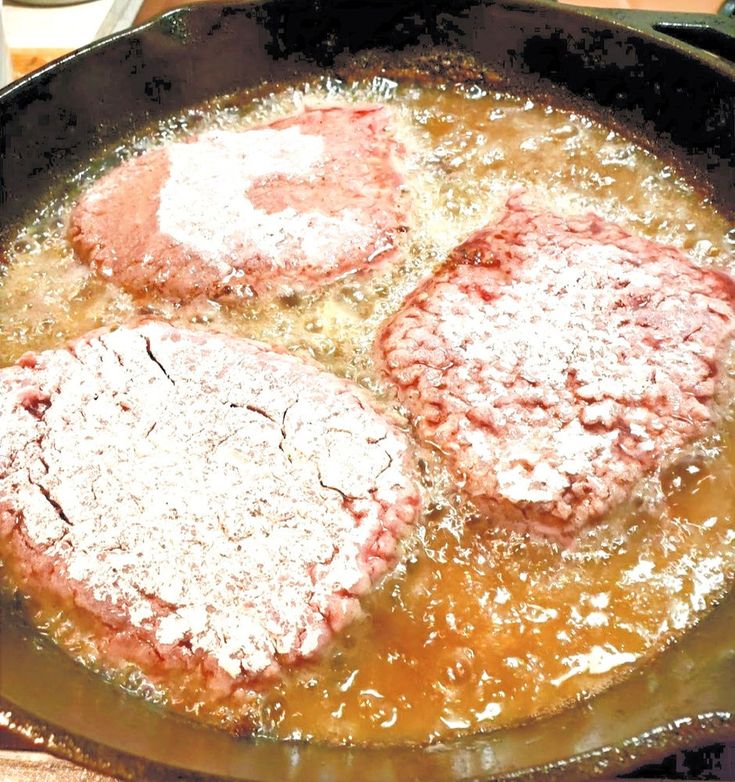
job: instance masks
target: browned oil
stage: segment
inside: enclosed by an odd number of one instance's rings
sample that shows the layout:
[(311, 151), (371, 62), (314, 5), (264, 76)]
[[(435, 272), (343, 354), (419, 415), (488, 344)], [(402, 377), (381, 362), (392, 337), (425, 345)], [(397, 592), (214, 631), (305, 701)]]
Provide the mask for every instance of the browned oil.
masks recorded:
[[(694, 624), (735, 577), (735, 423), (726, 415), (718, 431), (644, 486), (639, 499), (565, 549), (491, 526), (476, 515), (433, 455), (424, 453), (425, 513), (415, 536), (407, 542), (404, 561), (364, 603), (364, 617), (347, 629), (321, 659), (301, 666), (257, 700), (256, 729), (268, 735), (348, 742), (422, 741), (499, 727), (553, 709), (610, 683), (650, 657)], [(131, 298), (75, 261), (64, 235), (73, 193), (48, 205), (9, 248), (0, 284), (0, 364), (9, 364), (27, 350), (54, 347), (93, 328), (147, 315), (281, 343), (386, 397), (372, 365), (371, 346), (379, 325), (455, 243), (499, 213), (511, 187), (523, 186), (532, 201), (566, 214), (590, 209), (641, 234), (685, 249), (698, 263), (730, 267), (735, 231), (671, 161), (663, 160), (602, 123), (575, 112), (476, 85), (419, 86), (382, 79), (349, 84), (329, 79), (258, 95), (245, 94), (192, 111), (139, 138), (129, 139), (93, 170), (97, 172), (146, 147), (186, 133), (213, 127), (248, 127), (306, 104), (380, 100), (394, 106), (396, 131), (406, 147), (405, 172), (413, 212), (397, 266), (367, 280), (352, 275), (315, 294), (176, 306), (154, 296)], [(93, 665), (85, 638), (70, 618), (44, 608), (34, 619), (73, 653)], [(243, 716), (236, 702), (203, 707), (196, 691), (168, 703), (210, 721), (230, 726)], [(138, 680), (139, 689), (156, 700), (168, 697)]]

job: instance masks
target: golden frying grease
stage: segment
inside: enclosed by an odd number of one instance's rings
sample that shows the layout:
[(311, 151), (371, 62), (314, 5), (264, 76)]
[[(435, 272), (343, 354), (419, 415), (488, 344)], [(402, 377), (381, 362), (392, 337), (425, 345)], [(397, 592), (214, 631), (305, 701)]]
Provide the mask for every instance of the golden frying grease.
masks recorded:
[[(203, 709), (194, 691), (177, 700), (138, 682), (138, 690), (209, 721), (231, 726), (242, 720), (266, 735), (348, 742), (422, 741), (506, 725), (552, 709), (610, 683), (667, 645), (702, 616), (735, 575), (735, 422), (727, 415), (719, 430), (646, 485), (614, 518), (587, 532), (569, 550), (490, 526), (463, 500), (435, 454), (421, 453), (425, 512), (416, 535), (407, 542), (405, 560), (363, 604), (364, 613), (320, 659), (297, 668), (271, 690), (258, 695), (252, 712), (233, 702)], [(9, 364), (27, 350), (54, 347), (93, 328), (116, 324), (144, 314), (284, 344), (294, 353), (312, 356), (338, 374), (353, 378), (391, 403), (374, 370), (370, 348), (379, 325), (452, 246), (497, 214), (513, 185), (525, 186), (531, 199), (563, 214), (591, 210), (647, 237), (684, 248), (698, 263), (731, 266), (735, 231), (675, 167), (602, 124), (574, 112), (474, 85), (425, 87), (379, 79), (349, 85), (326, 79), (296, 87), (283, 87), (266, 96), (246, 93), (193, 111), (113, 151), (102, 168), (152, 144), (211, 127), (248, 127), (308, 103), (381, 100), (394, 106), (397, 133), (407, 148), (405, 171), (413, 213), (397, 267), (367, 280), (351, 276), (316, 294), (222, 303), (200, 302), (180, 308), (153, 296), (135, 299), (91, 274), (72, 257), (65, 238), (65, 223), (74, 194), (55, 201), (17, 237), (0, 281), (0, 364)], [(82, 630), (41, 605), (34, 619), (73, 653), (93, 665)]]

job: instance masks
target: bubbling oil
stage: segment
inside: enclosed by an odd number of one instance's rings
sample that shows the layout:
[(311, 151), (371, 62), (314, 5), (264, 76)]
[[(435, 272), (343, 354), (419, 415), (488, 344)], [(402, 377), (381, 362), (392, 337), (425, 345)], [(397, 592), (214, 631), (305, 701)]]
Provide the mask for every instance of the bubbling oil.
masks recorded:
[[(566, 549), (488, 524), (462, 497), (437, 455), (420, 449), (425, 513), (400, 565), (363, 603), (364, 612), (319, 659), (303, 664), (256, 698), (255, 729), (264, 735), (342, 742), (420, 742), (504, 726), (554, 709), (607, 685), (656, 653), (694, 624), (727, 589), (735, 574), (735, 420), (727, 414), (716, 432), (648, 481), (640, 496)], [(377, 101), (392, 105), (395, 132), (406, 149), (403, 166), (412, 215), (394, 267), (365, 278), (353, 274), (315, 293), (176, 306), (153, 294), (133, 298), (76, 261), (64, 234), (75, 191), (53, 199), (8, 247), (0, 281), (0, 364), (8, 364), (27, 351), (55, 347), (94, 328), (119, 324), (143, 315), (281, 344), (368, 388), (386, 404), (392, 404), (373, 366), (372, 345), (380, 325), (456, 243), (499, 213), (512, 187), (524, 187), (530, 200), (565, 215), (590, 210), (654, 240), (679, 246), (701, 264), (731, 268), (735, 231), (679, 169), (603, 123), (525, 95), (496, 92), (478, 84), (420, 84), (376, 78), (345, 82), (325, 77), (317, 81), (232, 96), (192, 110), (122, 144), (78, 177), (83, 184), (128, 157), (155, 145), (203, 130), (248, 128), (308, 105)], [(203, 708), (195, 691), (182, 698), (152, 687), (137, 677), (136, 690), (204, 720), (231, 727), (243, 718), (235, 702)], [(84, 632), (67, 616), (53, 615), (41, 605), (34, 618), (51, 636), (89, 665), (98, 665)]]

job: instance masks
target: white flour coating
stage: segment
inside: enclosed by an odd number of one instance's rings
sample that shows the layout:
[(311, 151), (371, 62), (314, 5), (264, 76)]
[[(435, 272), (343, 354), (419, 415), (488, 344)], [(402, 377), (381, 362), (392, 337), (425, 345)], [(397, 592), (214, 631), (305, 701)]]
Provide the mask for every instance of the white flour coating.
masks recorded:
[(359, 611), (357, 598), (393, 563), (397, 541), (416, 518), (419, 496), (410, 475), (405, 436), (364, 403), (352, 385), (259, 343), (148, 324), (88, 338), (73, 348), (40, 354), (36, 368), (13, 367), (2, 370), (0, 382), (0, 542), (20, 533), (37, 555), (51, 560), (55, 579), (36, 587), (50, 591), (71, 580), (81, 594), (90, 594), (103, 621), (121, 615), (153, 641), (159, 655), (205, 653), (231, 676), (253, 678), (274, 672), (282, 661), (310, 655)]
[(398, 236), (406, 230), (406, 195), (398, 165), (404, 150), (391, 134), (391, 111), (383, 105), (371, 104), (357, 106), (312, 108), (262, 127), (239, 131), (213, 131), (153, 148), (109, 171), (84, 192), (70, 214), (68, 234), (76, 255), (105, 278), (134, 294), (158, 292), (175, 301), (289, 293), (314, 289), (348, 275), (384, 268), (398, 257)]
[(636, 482), (669, 454), (703, 432), (713, 418), (712, 407), (723, 357), (735, 330), (734, 282), (721, 273), (698, 269), (679, 252), (629, 234), (591, 215), (565, 221), (548, 213), (534, 213), (513, 196), (502, 219), (478, 232), (453, 253), (457, 263), (423, 284), (385, 328), (377, 343), (387, 370), (425, 439), (438, 445), (466, 481), (465, 488), (481, 507), (488, 507), (503, 519), (532, 526), (545, 534), (566, 536), (622, 501)]
[(170, 164), (170, 174), (161, 190), (158, 214), (160, 231), (212, 261), (220, 261), (237, 254), (246, 246), (252, 247), (274, 266), (287, 265), (294, 260), (284, 255), (282, 247), (298, 247), (302, 261), (316, 265), (333, 256), (369, 245), (374, 238), (374, 230), (354, 210), (342, 209), (336, 217), (316, 210), (300, 212), (290, 207), (272, 213), (256, 208), (246, 194), (257, 179), (270, 176), (313, 177), (316, 183), (324, 157), (324, 140), (321, 136), (301, 133), (297, 126), (284, 129), (259, 129), (242, 132), (217, 131), (199, 136), (195, 143), (173, 143), (166, 148)]
[[(569, 394), (569, 374), (575, 372), (578, 395), (593, 400), (602, 397), (612, 419), (620, 404), (642, 403), (651, 386), (653, 369), (649, 351), (629, 351), (629, 336), (619, 319), (610, 316), (619, 297), (619, 282), (650, 291), (660, 289), (661, 280), (641, 267), (624, 280), (629, 271), (618, 248), (605, 248), (605, 266), (599, 267), (600, 247), (580, 246), (566, 253), (550, 252), (539, 254), (533, 264), (520, 268), (514, 278), (512, 290), (491, 301), (474, 301), (472, 313), (438, 320), (438, 337), (447, 345), (456, 346), (465, 360), (455, 374), (465, 384), (467, 405), (492, 419), (492, 429), (518, 433), (500, 443), (492, 432), (476, 428), (470, 419), (460, 425), (460, 439), (467, 438), (481, 458), (496, 461), (497, 494), (513, 503), (550, 503), (569, 486), (574, 477), (587, 471), (589, 464), (615, 461), (614, 452), (618, 431), (584, 426), (577, 416), (576, 402)], [(493, 402), (507, 397), (516, 375), (534, 398), (536, 421), (528, 425), (529, 410), (525, 407)], [(650, 426), (639, 430), (638, 447), (648, 451), (663, 425), (643, 409), (638, 413)], [(466, 307), (466, 293), (448, 286), (437, 306), (450, 313)], [(538, 296), (561, 303), (554, 307), (545, 307)], [(589, 422), (595, 411), (588, 406), (582, 415)], [(559, 413), (561, 421), (546, 414), (548, 407)], [(540, 290), (539, 279), (546, 281)]]

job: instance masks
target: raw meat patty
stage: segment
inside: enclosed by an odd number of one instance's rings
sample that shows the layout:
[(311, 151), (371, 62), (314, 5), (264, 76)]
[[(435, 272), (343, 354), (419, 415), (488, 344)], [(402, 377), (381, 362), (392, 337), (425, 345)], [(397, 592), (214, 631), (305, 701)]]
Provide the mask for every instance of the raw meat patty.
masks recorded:
[(723, 357), (735, 329), (733, 280), (722, 272), (697, 268), (678, 250), (635, 236), (593, 215), (567, 219), (526, 208), (520, 195), (514, 195), (501, 219), (477, 232), (454, 251), (445, 267), (410, 295), (399, 312), (384, 327), (377, 340), (378, 359), (413, 418), (421, 439), (436, 444), (465, 483), (465, 490), (482, 510), (501, 520), (564, 539), (623, 500), (636, 482), (671, 452), (703, 432), (713, 418), (712, 405)]
[(150, 323), (109, 332), (95, 332), (66, 348), (25, 356), (16, 366), (0, 370), (0, 551), (20, 587), (49, 604), (72, 605), (79, 616), (91, 617), (101, 635), (99, 656), (116, 664), (135, 662), (156, 681), (165, 681), (167, 670), (205, 670), (212, 688), (254, 684), (276, 673), (282, 663), (312, 656), (359, 611), (358, 598), (393, 564), (397, 543), (415, 521), (419, 502), (404, 435), (365, 402), (354, 385), (260, 343)]
[(175, 300), (189, 300), (201, 294), (211, 298), (237, 292), (312, 288), (351, 272), (381, 266), (393, 255), (395, 235), (405, 219), (400, 205), (402, 179), (394, 165), (400, 148), (389, 132), (390, 110), (378, 104), (343, 108), (313, 109), (248, 131), (215, 131), (154, 149), (115, 168), (84, 193), (71, 216), (70, 237), (78, 257), (132, 293), (155, 289)]

